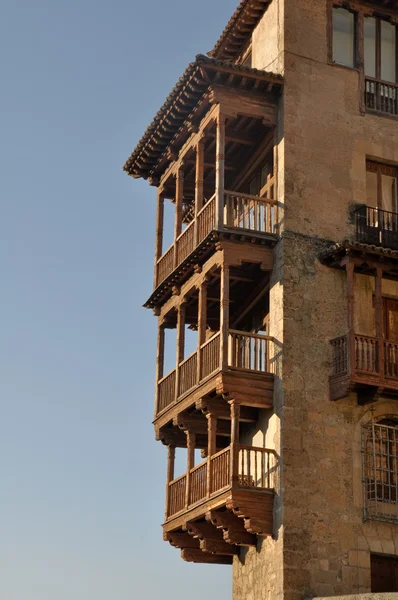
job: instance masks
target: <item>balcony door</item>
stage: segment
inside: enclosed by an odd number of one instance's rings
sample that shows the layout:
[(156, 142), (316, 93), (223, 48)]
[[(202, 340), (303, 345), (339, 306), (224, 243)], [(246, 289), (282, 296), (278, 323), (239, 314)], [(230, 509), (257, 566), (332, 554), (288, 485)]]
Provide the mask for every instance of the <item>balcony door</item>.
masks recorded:
[(366, 161), (366, 191), (367, 205), (385, 211), (397, 213), (397, 169), (391, 166), (371, 161)]

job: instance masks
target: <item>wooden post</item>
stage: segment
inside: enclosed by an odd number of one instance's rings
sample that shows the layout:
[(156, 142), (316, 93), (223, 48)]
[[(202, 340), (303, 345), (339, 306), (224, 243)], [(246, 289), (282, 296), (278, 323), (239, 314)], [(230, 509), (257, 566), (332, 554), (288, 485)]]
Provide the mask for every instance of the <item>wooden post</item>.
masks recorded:
[(155, 399), (156, 397), (155, 406), (155, 418), (159, 411), (159, 396), (158, 398), (159, 381), (163, 378), (164, 374), (164, 353), (165, 335), (165, 331), (164, 324), (159, 322), (158, 326), (157, 349), (156, 370), (156, 374), (155, 378), (156, 382), (156, 388)]
[(187, 510), (190, 503), (191, 477), (191, 471), (195, 465), (195, 448), (196, 436), (194, 432), (188, 430), (185, 432), (187, 437), (187, 465), (186, 486), (186, 490), (185, 505)]
[(230, 402), (231, 412), (231, 443), (230, 466), (230, 472), (232, 486), (233, 484), (238, 481), (239, 459), (239, 432), (240, 410), (240, 404), (234, 401)]
[(224, 191), (225, 173), (225, 118), (221, 111), (218, 114), (216, 126), (217, 130), (216, 135), (216, 172), (215, 183), (216, 205), (216, 224), (219, 231), (223, 226)]
[(198, 344), (197, 367), (197, 384), (201, 381), (202, 374), (201, 355), (201, 346), (205, 343), (206, 339), (207, 315), (207, 282), (206, 280), (201, 283), (199, 290), (198, 313)]
[(348, 349), (349, 371), (351, 376), (355, 374), (356, 366), (355, 334), (354, 320), (355, 316), (354, 288), (355, 282), (354, 263), (348, 261), (346, 266), (347, 276), (347, 314), (348, 336)]
[(213, 486), (212, 482), (212, 478), (211, 457), (215, 454), (216, 450), (216, 443), (217, 421), (217, 417), (212, 413), (210, 412), (206, 415), (208, 423), (208, 445), (207, 468), (207, 497), (211, 496)]
[(221, 269), (220, 294), (220, 366), (221, 370), (226, 370), (228, 366), (228, 345), (229, 323), (229, 266), (223, 262)]
[(185, 335), (185, 302), (183, 302), (178, 306), (177, 313), (177, 329), (176, 370), (175, 387), (176, 385), (175, 394), (175, 401), (177, 401), (179, 394), (179, 377), (180, 373), (179, 368), (180, 363), (182, 362), (184, 357)]
[(182, 231), (182, 211), (183, 205), (184, 183), (184, 166), (182, 162), (177, 171), (176, 184), (176, 204), (175, 217), (174, 240), (174, 268), (176, 268), (178, 264), (177, 239)]
[(157, 197), (157, 202), (156, 225), (156, 240), (155, 253), (154, 276), (154, 288), (156, 288), (158, 283), (158, 271), (157, 264), (162, 255), (163, 240), (164, 206), (164, 197), (161, 190), (158, 188)]
[(194, 240), (195, 248), (198, 243), (199, 239), (198, 234), (199, 234), (197, 217), (198, 213), (203, 206), (204, 192), (204, 159), (205, 139), (204, 135), (199, 141), (196, 147), (196, 169), (195, 192), (195, 211), (194, 236)]
[(385, 378), (385, 360), (384, 339), (383, 316), (382, 280), (382, 269), (377, 267), (375, 278), (375, 306), (376, 328), (376, 335), (378, 342), (378, 364), (377, 366), (381, 383)]
[(169, 484), (173, 481), (174, 477), (175, 455), (175, 446), (169, 444), (168, 448), (167, 471), (166, 494), (166, 503), (165, 520), (167, 520), (169, 513), (169, 492), (170, 486)]

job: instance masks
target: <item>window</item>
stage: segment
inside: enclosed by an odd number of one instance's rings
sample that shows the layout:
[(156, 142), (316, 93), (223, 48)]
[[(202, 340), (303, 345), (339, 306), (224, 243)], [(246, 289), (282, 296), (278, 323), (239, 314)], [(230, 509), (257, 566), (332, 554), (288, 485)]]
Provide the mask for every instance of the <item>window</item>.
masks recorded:
[(354, 68), (356, 65), (355, 39), (356, 21), (354, 13), (342, 8), (333, 7), (333, 13), (332, 17), (333, 25), (333, 38), (332, 42), (333, 46), (333, 62), (349, 67)]
[(387, 556), (371, 554), (371, 593), (379, 593), (398, 592), (398, 557)]
[(377, 423), (373, 423), (364, 429), (362, 445), (363, 461), (364, 500), (365, 518), (374, 519), (398, 520), (398, 419), (385, 419)]
[(397, 168), (392, 166), (367, 160), (366, 165), (366, 202), (368, 206), (374, 207), (382, 210), (396, 213), (398, 211), (397, 206)]
[(364, 22), (364, 52), (365, 74), (368, 77), (387, 82), (396, 82), (397, 78), (396, 51), (396, 26), (384, 20), (374, 17), (365, 17)]

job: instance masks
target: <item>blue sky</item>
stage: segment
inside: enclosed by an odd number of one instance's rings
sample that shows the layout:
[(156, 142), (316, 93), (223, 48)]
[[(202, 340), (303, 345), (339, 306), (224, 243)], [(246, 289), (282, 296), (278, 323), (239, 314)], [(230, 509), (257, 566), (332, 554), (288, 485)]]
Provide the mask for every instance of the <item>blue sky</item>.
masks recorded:
[(172, 600), (231, 599), (231, 568), (187, 564), (162, 539), (166, 450), (155, 441), (152, 428), (156, 329), (156, 318), (140, 306), (151, 293), (153, 266), (155, 191), (146, 182), (134, 181), (122, 172), (122, 165), (185, 67), (197, 53), (209, 51), (236, 6), (236, 0), (183, 0), (142, 2), (111, 0), (2, 0), (0, 11), (1, 92), (0, 97), (0, 271), (1, 275), (0, 398), (0, 600), (123, 600), (140, 598)]

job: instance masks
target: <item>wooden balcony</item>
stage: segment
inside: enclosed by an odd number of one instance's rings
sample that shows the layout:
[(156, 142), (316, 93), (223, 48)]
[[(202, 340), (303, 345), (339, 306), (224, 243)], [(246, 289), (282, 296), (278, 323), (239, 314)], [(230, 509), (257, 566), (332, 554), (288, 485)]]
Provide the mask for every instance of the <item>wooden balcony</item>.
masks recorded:
[(354, 211), (355, 224), (356, 230), (356, 240), (361, 243), (398, 250), (398, 213), (390, 212), (377, 208), (364, 205)]
[(238, 546), (256, 546), (256, 535), (267, 536), (273, 534), (273, 502), (278, 470), (277, 457), (274, 450), (231, 443), (231, 445), (212, 455), (205, 461), (167, 484), (166, 519), (164, 526), (164, 539), (180, 549), (183, 558), (189, 562), (231, 564), (233, 556), (238, 553)]
[(228, 330), (227, 349), (228, 360), (226, 366), (222, 368), (221, 335), (220, 331), (200, 346), (200, 348), (179, 364), (177, 368), (161, 379), (157, 385), (156, 418), (188, 398), (188, 403), (192, 401), (192, 394), (198, 399), (214, 391), (232, 394), (241, 398), (241, 403), (260, 408), (271, 407), (273, 402), (273, 365), (274, 359), (273, 338), (263, 335), (234, 330)]
[(384, 339), (381, 349), (377, 338), (354, 334), (336, 338), (331, 341), (332, 349), (332, 373), (330, 379), (330, 396), (332, 400), (337, 400), (348, 396), (351, 391), (357, 391), (359, 400), (373, 399), (380, 391), (385, 395), (398, 396), (398, 344)]
[(265, 235), (276, 236), (277, 230), (276, 226), (277, 220), (277, 205), (276, 200), (233, 192), (225, 191), (221, 230), (217, 227), (216, 216), (216, 194), (209, 200), (175, 240), (175, 241), (157, 261), (155, 277), (155, 288), (161, 284), (178, 266), (182, 264), (197, 247), (209, 236), (212, 231), (218, 230), (229, 232), (249, 233), (261, 236)]

